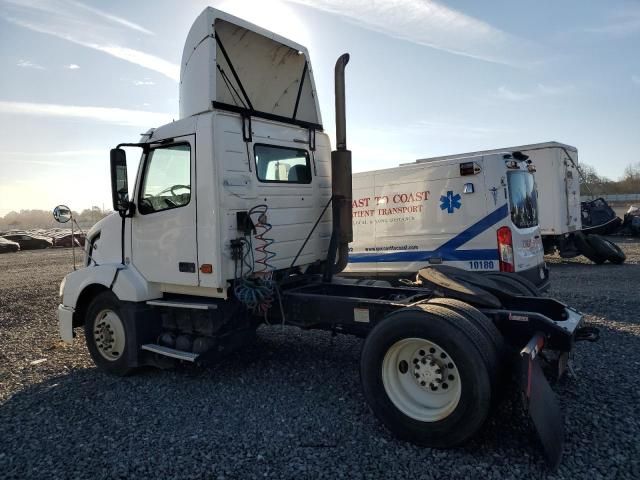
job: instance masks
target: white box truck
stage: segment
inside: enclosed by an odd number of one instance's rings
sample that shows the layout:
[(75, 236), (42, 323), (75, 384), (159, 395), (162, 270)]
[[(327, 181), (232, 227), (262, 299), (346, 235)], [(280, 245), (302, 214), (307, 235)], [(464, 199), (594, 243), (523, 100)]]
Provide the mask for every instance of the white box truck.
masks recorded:
[(531, 162), (512, 150), (472, 156), (461, 159), (438, 158), (421, 160), (394, 168), (353, 174), (353, 219), (354, 241), (350, 246), (349, 263), (342, 275), (375, 277), (388, 279), (415, 276), (416, 272), (427, 265), (446, 265), (479, 272), (504, 272), (515, 273), (543, 289), (549, 285), (549, 275), (544, 260), (538, 217), (538, 200)]
[[(180, 120), (149, 130), (137, 143), (123, 143), (111, 150), (111, 187), (115, 213), (98, 222), (88, 233), (83, 267), (67, 275), (60, 286), (59, 325), (61, 337), (71, 343), (77, 326), (83, 328), (88, 350), (99, 369), (122, 376), (143, 365), (168, 366), (176, 362), (211, 363), (252, 342), (257, 326), (279, 324), (363, 336), (360, 370), (364, 398), (378, 418), (399, 437), (426, 446), (445, 448), (463, 443), (482, 427), (502, 379), (501, 369), (517, 366), (526, 403), (552, 466), (557, 466), (562, 450), (562, 413), (540, 366), (544, 358), (562, 371), (576, 340), (596, 339), (597, 333), (582, 326), (582, 314), (554, 299), (512, 295), (486, 279), (460, 283), (437, 271), (425, 269), (422, 276), (432, 284), (395, 287), (381, 281), (355, 281), (334, 276), (346, 267), (352, 233), (351, 155), (346, 146), (344, 80), (347, 53), (338, 59), (335, 69), (337, 149), (332, 151), (321, 121), (309, 55), (303, 46), (222, 12), (207, 7), (196, 20), (187, 37), (181, 64)], [(126, 151), (123, 147), (137, 147), (143, 153), (130, 195)], [(70, 208), (59, 206), (53, 214), (60, 222), (73, 221)], [(457, 210), (458, 198), (452, 193), (445, 208)], [(553, 355), (538, 355), (543, 349)], [(517, 350), (520, 356), (506, 358)]]

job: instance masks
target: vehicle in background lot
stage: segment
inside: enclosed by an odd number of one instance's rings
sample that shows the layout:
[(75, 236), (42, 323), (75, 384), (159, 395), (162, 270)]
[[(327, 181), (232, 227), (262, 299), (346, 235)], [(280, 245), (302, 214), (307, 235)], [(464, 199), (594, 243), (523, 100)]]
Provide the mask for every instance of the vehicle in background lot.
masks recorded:
[(69, 230), (64, 232), (60, 232), (52, 233), (51, 236), (53, 243), (53, 247), (71, 247), (75, 245), (80, 247), (84, 246), (85, 239), (85, 235), (82, 233), (71, 233)]
[[(557, 250), (562, 257), (569, 258), (582, 254), (596, 263), (603, 263), (608, 260), (613, 263), (621, 263), (625, 261), (624, 253), (610, 240), (595, 235), (595, 233), (605, 233), (609, 226), (613, 227), (620, 224), (620, 220), (615, 215), (605, 215), (603, 210), (595, 207), (602, 204), (586, 204), (580, 202), (580, 172), (578, 164), (578, 151), (574, 146), (552, 141), (541, 143), (524, 145), (451, 155), (443, 158), (456, 159), (463, 159), (479, 155), (488, 155), (508, 151), (517, 151), (529, 158), (535, 166), (535, 177), (538, 191), (539, 224), (545, 253), (550, 254)], [(583, 229), (582, 218), (588, 221), (588, 227)]]
[(10, 240), (19, 244), (21, 250), (42, 249), (51, 247), (53, 243), (51, 239), (45, 237), (32, 234), (25, 232), (11, 232), (9, 233), (3, 234), (3, 238)]
[(4, 253), (17, 252), (20, 250), (20, 245), (16, 242), (7, 239), (0, 236), (0, 253)]
[(353, 219), (354, 241), (351, 245), (348, 265), (342, 275), (373, 277), (388, 279), (415, 277), (416, 272), (427, 265), (446, 265), (472, 271), (516, 273), (542, 289), (548, 288), (549, 274), (545, 264), (538, 220), (538, 199), (533, 173), (535, 167), (526, 157), (514, 150), (455, 159), (439, 157), (421, 160), (394, 168), (353, 174)]
[(583, 233), (605, 235), (614, 233), (622, 226), (622, 221), (604, 198), (600, 197), (585, 201), (581, 201), (581, 229)]
[[(76, 327), (83, 326), (90, 355), (98, 367), (113, 374), (127, 374), (143, 364), (165, 367), (179, 361), (207, 363), (251, 342), (259, 324), (283, 324), (365, 337), (361, 358), (363, 395), (374, 413), (395, 435), (422, 445), (443, 448), (460, 444), (476, 433), (484, 424), (506, 368), (517, 364), (529, 410), (552, 466), (559, 464), (562, 448), (562, 421), (559, 407), (540, 366), (544, 356), (562, 373), (575, 340), (596, 340), (597, 332), (582, 326), (582, 314), (554, 299), (511, 295), (491, 279), (466, 271), (466, 281), (457, 281), (436, 269), (423, 269), (417, 283), (397, 288), (376, 280), (359, 281), (335, 277), (346, 267), (352, 234), (351, 154), (346, 145), (344, 71), (349, 55), (340, 56), (335, 67), (337, 149), (330, 153), (329, 138), (323, 129), (309, 55), (304, 46), (209, 7), (196, 20), (187, 37), (181, 62), (180, 119), (147, 132), (138, 144), (121, 144), (111, 151), (111, 186), (115, 213), (98, 222), (87, 235), (84, 267), (67, 275), (61, 285), (58, 315), (61, 338), (70, 343)], [(142, 157), (131, 196), (129, 192), (125, 146), (140, 147)], [(517, 360), (507, 356), (515, 349), (521, 353)], [(554, 356), (538, 355), (543, 349)]]

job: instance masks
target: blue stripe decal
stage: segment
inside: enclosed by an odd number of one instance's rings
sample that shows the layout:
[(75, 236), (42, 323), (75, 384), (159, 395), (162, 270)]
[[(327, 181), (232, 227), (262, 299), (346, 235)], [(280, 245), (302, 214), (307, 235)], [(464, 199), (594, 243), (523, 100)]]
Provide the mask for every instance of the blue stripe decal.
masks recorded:
[(491, 260), (498, 260), (498, 253), (497, 249), (458, 250), (449, 252), (435, 251), (400, 251), (389, 253), (374, 253), (350, 254), (349, 259), (350, 263), (400, 262), (410, 262), (423, 261), (427, 262), (431, 258), (437, 257), (445, 261)]
[(442, 245), (436, 250), (451, 251), (456, 249), (485, 231), (491, 227), (496, 223), (506, 217), (508, 213), (508, 209), (507, 204), (505, 204), (494, 211)]
[(427, 261), (431, 258), (440, 258), (444, 261), (492, 260), (499, 260), (497, 248), (493, 249), (482, 249), (458, 250), (456, 249), (485, 231), (507, 216), (508, 212), (507, 203), (500, 207), (447, 242), (434, 251), (396, 251), (388, 253), (353, 253), (349, 255), (349, 263), (399, 262), (406, 262)]

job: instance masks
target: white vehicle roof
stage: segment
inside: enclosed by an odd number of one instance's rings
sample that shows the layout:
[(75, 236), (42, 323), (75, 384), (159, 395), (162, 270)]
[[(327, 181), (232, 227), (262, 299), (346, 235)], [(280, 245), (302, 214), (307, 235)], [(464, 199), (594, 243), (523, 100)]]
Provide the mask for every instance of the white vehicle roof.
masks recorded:
[[(478, 152), (471, 154), (451, 155), (449, 156), (435, 157), (428, 159), (417, 160), (411, 163), (402, 163), (397, 166), (374, 170), (354, 173), (353, 176), (371, 175), (388, 172), (392, 172), (402, 167), (403, 171), (412, 167), (417, 170), (427, 167), (433, 167), (445, 165), (464, 159), (469, 159), (480, 158), (495, 155), (510, 153), (519, 150), (504, 149), (500, 149), (495, 151), (487, 151), (486, 153)], [(525, 167), (518, 167), (524, 169)]]
[(564, 148), (572, 152), (577, 153), (576, 147), (558, 142), (554, 141), (540, 143), (501, 148), (479, 151), (442, 156), (419, 159), (414, 162), (401, 164), (401, 166), (415, 165), (415, 164), (442, 160), (463, 158), (501, 153), (511, 153), (515, 151), (524, 151), (551, 148)]

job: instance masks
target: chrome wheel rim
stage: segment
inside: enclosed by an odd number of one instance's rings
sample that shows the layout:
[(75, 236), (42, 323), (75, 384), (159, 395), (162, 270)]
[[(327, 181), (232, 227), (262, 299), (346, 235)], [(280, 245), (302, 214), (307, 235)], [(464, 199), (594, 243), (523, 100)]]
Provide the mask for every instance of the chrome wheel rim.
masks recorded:
[(387, 395), (394, 405), (403, 413), (413, 419), (424, 422), (434, 422), (444, 419), (452, 413), (459, 403), (462, 389), (458, 369), (454, 361), (444, 349), (435, 343), (421, 338), (407, 338), (394, 343), (386, 353), (382, 365), (382, 380)]

